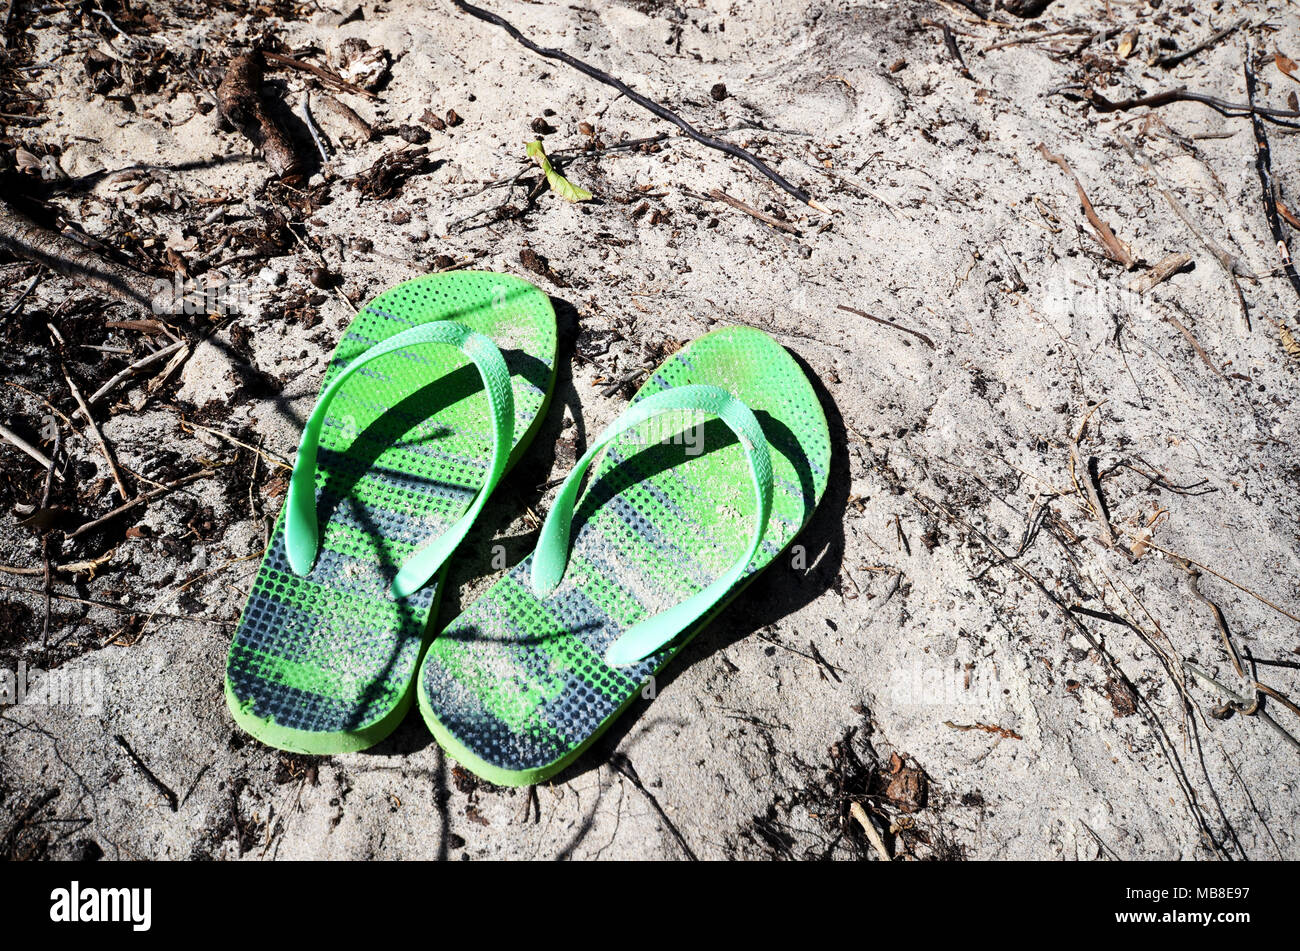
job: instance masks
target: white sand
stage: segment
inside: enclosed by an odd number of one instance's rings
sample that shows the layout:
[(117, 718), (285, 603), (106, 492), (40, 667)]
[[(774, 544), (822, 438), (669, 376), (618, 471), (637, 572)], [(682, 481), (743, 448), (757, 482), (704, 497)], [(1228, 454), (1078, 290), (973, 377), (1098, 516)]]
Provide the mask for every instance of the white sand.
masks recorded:
[[(493, 543), (517, 561), (532, 543), (524, 505), (549, 505), (536, 488), (568, 471), (559, 422), (566, 406), (582, 446), (623, 408), (599, 381), (659, 361), (641, 348), (734, 322), (765, 327), (803, 359), (829, 394), (836, 462), (823, 513), (803, 539), (806, 570), (777, 569), (681, 655), (653, 702), (643, 702), (573, 771), (539, 791), (540, 821), (523, 822), (523, 792), (461, 792), (417, 714), (375, 751), (322, 760), (316, 784), (276, 774), (280, 756), (250, 740), (235, 750), (221, 689), (225, 650), (256, 561), (239, 562), (179, 592), (197, 570), (138, 540), (124, 543), (86, 597), (111, 587), (141, 613), (205, 614), (223, 625), (156, 617), (136, 645), (92, 650), (71, 663), (102, 667), (110, 695), (99, 718), (8, 708), (0, 721), (5, 813), (57, 785), (52, 814), (92, 819), (52, 852), (72, 854), (89, 837), (111, 857), (238, 856), (231, 803), (252, 830), (246, 857), (680, 857), (665, 814), (698, 857), (772, 855), (752, 820), (766, 815), (793, 855), (818, 854), (834, 836), (798, 797), (848, 727), (862, 726), (857, 752), (908, 755), (930, 778), (927, 806), (907, 817), (931, 844), (905, 834), (890, 846), (928, 856), (941, 842), (979, 858), (1300, 857), (1300, 757), (1258, 717), (1209, 718), (1219, 699), (1180, 670), (1188, 658), (1235, 687), (1237, 680), (1211, 615), (1166, 550), (1209, 566), (1200, 588), (1222, 607), (1239, 648), (1257, 658), (1262, 682), (1299, 696), (1300, 627), (1261, 599), (1298, 616), (1296, 374), (1273, 325), (1298, 313), (1264, 221), (1250, 122), (1187, 103), (1158, 109), (1139, 145), (1203, 230), (1264, 279), (1243, 284), (1255, 329), (1245, 332), (1232, 285), (1118, 142), (1143, 133), (1142, 110), (1105, 116), (1049, 94), (1096, 56), (1116, 66), (1111, 99), (1183, 85), (1242, 102), (1242, 32), (1170, 71), (1144, 65), (1163, 35), (1185, 47), (1242, 14), (1277, 26), (1254, 43), (1300, 55), (1300, 21), (1287, 3), (1225, 3), (1211, 18), (1114, 0), (1115, 25), (1139, 22), (1138, 52), (1121, 60), (1110, 37), (1069, 60), (1047, 41), (980, 52), (1038, 27), (984, 25), (938, 3), (686, 3), (678, 52), (668, 11), (651, 4), (492, 3), (543, 42), (591, 59), (713, 131), (760, 123), (727, 138), (751, 146), (835, 213), (823, 216), (793, 202), (739, 163), (675, 136), (655, 155), (623, 152), (567, 163), (567, 173), (601, 200), (579, 208), (545, 193), (527, 218), (449, 234), (450, 223), (524, 193), (478, 187), (522, 170), (530, 121), (552, 108), (550, 151), (582, 145), (578, 122), (591, 122), (606, 142), (673, 130), (602, 87), (438, 3), (391, 0), (341, 28), (324, 18), (283, 28), (292, 46), (363, 37), (396, 59), (379, 103), (348, 99), (367, 119), (399, 125), (454, 108), (465, 121), (428, 143), (438, 170), (409, 180), (395, 200), (361, 200), (341, 182), (308, 228), (355, 299), (427, 270), (438, 253), (519, 274), (521, 248), (542, 253), (570, 286), (540, 285), (570, 304), (554, 417), (456, 566), (443, 620), (491, 583)], [(72, 58), (64, 70), (42, 74), (58, 116), (38, 134), (66, 145), (68, 172), (245, 155), (248, 142), (195, 112), (193, 96), (138, 96), (135, 116), (90, 93)], [(274, 262), (289, 278), (247, 317), (259, 368), (284, 380), (290, 410), (303, 417), (348, 308), (331, 298), (313, 330), (277, 320), (277, 308), (316, 261), (303, 252)], [(1147, 265), (1181, 250), (1196, 264), (1139, 300), (1124, 290), (1135, 275), (1104, 259), (1067, 176), (1038, 152), (1039, 142), (1068, 159), (1102, 217)], [(178, 434), (175, 413), (156, 408), (103, 426), (126, 465), (162, 443), (193, 459), (233, 448)], [(1071, 481), (1069, 446), (1085, 418), (1081, 454), (1098, 458), (1114, 533), (1130, 541), (1158, 514), (1151, 547), (1134, 563), (1101, 543), (1103, 528)], [(209, 569), (259, 550), (263, 530), (244, 504), (201, 482), (224, 530), (203, 543)], [(267, 169), (257, 160), (162, 176), (184, 195), (251, 195)], [(283, 458), (296, 449), (296, 422), (245, 391), (229, 412)], [(184, 397), (202, 402), (236, 379), (216, 349), (203, 348), (186, 365)], [(715, 189), (795, 221), (798, 239), (685, 192)], [(1043, 29), (1104, 25), (1102, 3), (1062, 0), (1039, 21)], [(175, 814), (111, 739), (119, 732), (185, 801)], [(334, 173), (347, 177), (404, 143), (394, 135), (360, 148), (342, 147)], [(4, 512), (0, 524), (11, 564), (39, 564), (37, 542)], [(1271, 128), (1277, 177), (1295, 208), (1295, 140)], [(80, 205), (88, 231), (131, 195), (104, 183)], [(596, 363), (570, 359), (578, 330), (622, 334)], [(1142, 631), (1081, 615), (1105, 658), (1065, 619), (1058, 603), (1124, 617)], [(951, 23), (974, 79), (961, 78), (927, 17)], [(1279, 108), (1295, 86), (1268, 62), (1261, 66), (1261, 98)], [(180, 534), (171, 502), (155, 503), (144, 520), (158, 532)], [(1049, 515), (1014, 568), (991, 549), (1013, 553), (1041, 507)], [(847, 304), (926, 334), (937, 346), (838, 309)], [(1156, 489), (1134, 469), (1157, 470), (1200, 495)], [(122, 622), (99, 609), (81, 624), (86, 637)], [(643, 789), (608, 764), (613, 747), (631, 760)], [(38, 60), (67, 44), (49, 27), (38, 36)], [(1224, 375), (1209, 369), (1168, 316), (1183, 324)], [(1112, 664), (1137, 688), (1137, 713), (1114, 678)], [(1295, 734), (1300, 722), (1274, 701), (1265, 708)], [(357, 236), (374, 240), (373, 255), (346, 249)], [(903, 814), (877, 797), (882, 826)], [(837, 671), (834, 679), (811, 657), (810, 642)], [(732, 96), (716, 104), (708, 90), (722, 80)], [(644, 200), (668, 221), (632, 214)], [(5, 465), (31, 465), (5, 446)], [(304, 78), (288, 76), (293, 104)]]

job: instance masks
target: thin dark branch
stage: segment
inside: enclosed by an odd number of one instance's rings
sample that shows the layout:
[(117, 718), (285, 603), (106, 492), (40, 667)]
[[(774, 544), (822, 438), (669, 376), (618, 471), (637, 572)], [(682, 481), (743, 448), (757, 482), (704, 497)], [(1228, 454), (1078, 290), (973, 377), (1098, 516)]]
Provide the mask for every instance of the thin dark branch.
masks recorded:
[[(1278, 191), (1273, 178), (1270, 146), (1260, 112), (1252, 111), (1252, 125), (1256, 143), (1256, 167), (1262, 188), (1265, 217), (1275, 244), (1282, 258), (1283, 269), (1294, 290), (1300, 296), (1300, 278), (1290, 256), (1276, 202)], [(1257, 81), (1251, 62), (1251, 55), (1248, 50), (1243, 66), (1249, 103), (1254, 111), (1254, 99)]]
[(737, 146), (700, 132), (685, 119), (663, 106), (641, 95), (619, 79), (558, 49), (541, 47), (522, 34), (515, 26), (496, 14), (461, 0), (452, 0), (455, 6), (471, 16), (504, 29), (511, 37), (531, 51), (543, 57), (560, 61), (594, 79), (619, 91), (629, 99), (657, 116), (674, 124), (693, 140), (746, 162), (791, 195), (814, 208), (818, 207), (807, 191), (793, 184), (751, 153)]
[(1241, 18), (1225, 28), (1215, 33), (1196, 45), (1184, 51), (1159, 57), (1154, 62), (1153, 64), (1165, 69), (1169, 69), (1216, 44), (1233, 33), (1247, 23), (1247, 18)]
[(884, 319), (873, 315), (849, 305), (839, 304), (838, 309), (845, 311), (908, 334), (919, 339), (932, 349), (937, 349), (933, 340), (924, 333)]
[(1182, 87), (1153, 94), (1116, 101), (1107, 98), (1090, 87), (1074, 84), (1057, 88), (1053, 93), (1084, 100), (1089, 103), (1099, 112), (1105, 113), (1129, 110), (1142, 107), (1156, 107), (1178, 102), (1192, 102), (1205, 105), (1228, 117), (1239, 117), (1252, 116), (1278, 122), (1285, 119), (1300, 120), (1300, 111), (1257, 106), (1252, 103), (1233, 103), (1219, 98), (1188, 90)]
[(134, 764), (151, 784), (164, 796), (173, 812), (178, 812), (178, 796), (173, 790), (159, 779), (144, 762), (121, 734), (115, 734), (114, 739), (128, 755)]

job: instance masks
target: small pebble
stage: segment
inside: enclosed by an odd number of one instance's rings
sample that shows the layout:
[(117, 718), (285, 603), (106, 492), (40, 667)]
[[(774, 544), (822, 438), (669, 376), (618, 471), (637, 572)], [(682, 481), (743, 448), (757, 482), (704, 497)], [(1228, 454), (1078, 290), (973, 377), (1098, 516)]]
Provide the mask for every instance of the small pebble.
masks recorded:
[(419, 145), (427, 143), (430, 139), (430, 133), (425, 129), (416, 125), (401, 125), (398, 129), (398, 135), (406, 141), (412, 144)]

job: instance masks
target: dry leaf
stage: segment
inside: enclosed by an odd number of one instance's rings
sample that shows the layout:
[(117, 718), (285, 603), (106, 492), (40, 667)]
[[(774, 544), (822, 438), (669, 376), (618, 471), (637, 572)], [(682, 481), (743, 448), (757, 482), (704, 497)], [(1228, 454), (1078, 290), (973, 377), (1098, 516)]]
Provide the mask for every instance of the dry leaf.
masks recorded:
[(1279, 325), (1279, 331), (1285, 351), (1294, 359), (1300, 360), (1300, 343), (1285, 325)]
[(1294, 74), (1297, 67), (1297, 63), (1280, 52), (1275, 51), (1275, 63), (1280, 71), (1288, 77), (1300, 82)]
[(1133, 29), (1128, 31), (1121, 36), (1117, 48), (1118, 55), (1123, 58), (1127, 58), (1132, 55), (1136, 47), (1136, 43), (1139, 35), (1137, 30)]
[(20, 170), (40, 170), (43, 166), (43, 162), (39, 157), (20, 147), (15, 150), (16, 164)]

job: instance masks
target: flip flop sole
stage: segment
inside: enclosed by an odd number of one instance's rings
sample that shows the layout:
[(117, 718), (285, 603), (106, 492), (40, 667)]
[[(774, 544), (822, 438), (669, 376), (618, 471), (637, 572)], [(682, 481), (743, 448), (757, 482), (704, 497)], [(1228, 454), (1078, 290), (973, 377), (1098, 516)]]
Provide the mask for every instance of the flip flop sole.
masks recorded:
[[(236, 724), (261, 741), (280, 749), (317, 754), (355, 751), (372, 745), (393, 731), (407, 711), (430, 616), (436, 611), (446, 571), (405, 599), (388, 592), (398, 567), (414, 549), (445, 532), (483, 485), (493, 445), (488, 398), (475, 366), (455, 348), (424, 346), (379, 357), (348, 378), (332, 401), (319, 444), (316, 485), (321, 547), (310, 572), (300, 577), (291, 570), (286, 552), (283, 509), (249, 595), (228, 656), (224, 693)], [(437, 320), (454, 320), (493, 339), (510, 371), (515, 409), (513, 463), (538, 431), (555, 382), (556, 320), (549, 298), (534, 285), (514, 277), (492, 273), (458, 272), (408, 281), (379, 295), (357, 314), (333, 354), (321, 391), (354, 359), (375, 344), (413, 326)]]
[(754, 410), (770, 445), (775, 485), (772, 511), (761, 548), (740, 581), (703, 621), (665, 648), (630, 667), (612, 668), (602, 660), (607, 647), (632, 625), (692, 596), (722, 574), (745, 552), (752, 532), (753, 504), (749, 466), (739, 441), (721, 421), (651, 420), (612, 443), (574, 511), (572, 548), (563, 581), (549, 597), (537, 598), (528, 580), (533, 555), (518, 564), (435, 639), (423, 661), (418, 689), (420, 709), (437, 740), (462, 764), (489, 781), (506, 786), (540, 782), (565, 768), (627, 709), (657, 672), (796, 538), (824, 493), (831, 456), (826, 420), (810, 382), (790, 354), (762, 331), (737, 327), (706, 334), (667, 360), (633, 399), (685, 384), (709, 384), (726, 389)]

